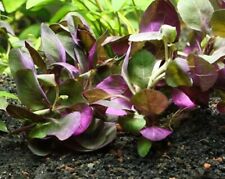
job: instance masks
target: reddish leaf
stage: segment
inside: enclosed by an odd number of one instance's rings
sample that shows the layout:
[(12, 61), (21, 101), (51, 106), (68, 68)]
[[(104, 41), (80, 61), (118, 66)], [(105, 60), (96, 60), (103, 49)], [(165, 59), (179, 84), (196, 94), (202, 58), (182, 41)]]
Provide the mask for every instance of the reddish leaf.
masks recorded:
[(169, 102), (167, 98), (164, 94), (159, 91), (154, 90), (150, 89), (145, 89), (137, 93), (133, 96), (131, 100), (134, 105), (138, 111), (139, 110), (142, 113), (140, 114), (149, 115), (159, 114), (161, 113), (168, 107), (169, 103)]

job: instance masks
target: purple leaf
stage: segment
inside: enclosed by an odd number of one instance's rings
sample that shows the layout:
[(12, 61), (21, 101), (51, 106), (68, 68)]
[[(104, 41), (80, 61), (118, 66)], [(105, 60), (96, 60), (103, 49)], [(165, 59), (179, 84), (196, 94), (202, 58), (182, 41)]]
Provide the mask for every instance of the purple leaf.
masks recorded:
[(115, 36), (110, 36), (109, 38), (108, 36), (102, 44), (102, 46), (106, 45), (110, 45), (114, 53), (119, 56), (124, 55), (129, 47), (128, 40), (129, 36), (122, 36), (124, 37), (117, 36), (119, 37)]
[(222, 101), (217, 104), (217, 109), (221, 114), (225, 114), (225, 101)]
[(195, 85), (200, 87), (202, 91), (206, 91), (210, 89), (214, 85), (217, 80), (218, 74), (216, 67), (203, 59), (197, 56), (193, 55), (189, 55), (188, 58), (189, 67), (190, 67), (193, 79), (194, 85)]
[(42, 49), (47, 57), (51, 62), (65, 62), (66, 60), (66, 52), (64, 48), (62, 43), (60, 41), (56, 35), (46, 24), (42, 24), (41, 27), (41, 33), (42, 45)]
[(169, 1), (165, 0), (157, 0), (150, 4), (150, 5), (145, 12), (141, 20), (140, 27), (140, 32), (144, 32), (159, 31), (160, 27), (164, 24), (176, 27), (177, 33), (177, 38), (179, 37), (180, 31), (180, 24), (179, 20), (178, 15), (175, 8), (174, 7)]
[(102, 44), (104, 42), (108, 35), (107, 31), (106, 33), (102, 34), (92, 46), (90, 50), (89, 51), (88, 57), (89, 63), (89, 69), (91, 69), (95, 67), (97, 63), (104, 61), (107, 59), (107, 55)]
[(215, 86), (217, 88), (225, 90), (225, 68), (221, 69), (218, 71), (218, 78), (216, 83)]
[(173, 101), (177, 106), (187, 108), (192, 108), (196, 106), (197, 105), (208, 105), (209, 97), (209, 91), (203, 92), (199, 89), (195, 87), (183, 87), (179, 89), (174, 89), (174, 91), (172, 93), (172, 97)]
[(193, 53), (197, 53), (197, 54), (201, 52), (201, 42), (203, 38), (203, 35), (199, 32), (192, 32), (191, 36), (189, 41), (184, 49), (184, 52), (187, 54)]
[(73, 78), (79, 75), (79, 70), (74, 66), (68, 63), (60, 62), (56, 63), (54, 63), (51, 65), (58, 66), (59, 66), (65, 69), (69, 74), (69, 75)]
[(106, 114), (116, 116), (123, 116), (128, 114), (126, 110), (131, 110), (132, 104), (128, 101), (126, 99), (118, 98), (114, 98), (113, 100), (112, 98), (110, 102), (113, 103), (117, 104), (120, 108), (121, 109), (117, 109), (113, 107), (109, 106), (106, 111)]
[(80, 112), (81, 116), (80, 117), (80, 122), (79, 126), (76, 130), (73, 135), (76, 135), (74, 136), (82, 134), (85, 130), (86, 131), (90, 124), (93, 118), (93, 112), (92, 108), (86, 105), (85, 105), (81, 108)]
[(225, 8), (225, 0), (217, 0), (217, 3), (220, 8)]
[(81, 118), (81, 113), (76, 111), (77, 112), (73, 112), (69, 114), (68, 114), (59, 121), (49, 129), (48, 134), (49, 135), (53, 135), (57, 137), (58, 139), (62, 141), (67, 139), (73, 135), (77, 130), (79, 131), (80, 124)]
[(114, 95), (118, 94), (122, 94), (126, 91), (127, 91), (128, 88), (126, 83), (122, 77), (123, 76), (117, 75), (112, 75), (106, 78), (95, 87), (101, 89), (110, 94), (114, 94)]
[(155, 126), (151, 126), (153, 127), (149, 127), (141, 130), (140, 132), (144, 138), (145, 136), (145, 138), (150, 140), (153, 141), (160, 141), (164, 139), (170, 135), (171, 133), (172, 135), (172, 131), (171, 131), (167, 129)]
[(187, 108), (191, 109), (196, 107), (196, 104), (182, 91), (178, 89), (174, 89), (172, 93), (172, 100), (174, 104), (181, 108)]

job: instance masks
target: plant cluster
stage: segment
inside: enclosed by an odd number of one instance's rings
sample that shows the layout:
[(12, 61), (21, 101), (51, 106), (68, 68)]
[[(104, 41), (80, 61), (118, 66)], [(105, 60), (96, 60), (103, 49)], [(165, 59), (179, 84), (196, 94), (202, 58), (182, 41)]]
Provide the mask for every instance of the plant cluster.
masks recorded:
[[(29, 149), (38, 155), (47, 155), (56, 142), (78, 151), (92, 151), (103, 147), (113, 141), (116, 137), (116, 133), (120, 130), (131, 133), (138, 138), (137, 146), (138, 154), (143, 157), (149, 153), (153, 142), (164, 140), (172, 133), (183, 112), (194, 109), (199, 106), (207, 106), (211, 97), (217, 97), (221, 99), (217, 106), (219, 112), (225, 113), (225, 68), (224, 64), (225, 50), (225, 23), (223, 18), (225, 14), (224, 1), (219, 1), (212, 3), (208, 0), (180, 0), (176, 1), (162, 0), (155, 0), (148, 7), (141, 18), (139, 26), (139, 33), (123, 36), (109, 36), (107, 32), (96, 39), (89, 26), (82, 16), (69, 14), (59, 23), (49, 25), (41, 24), (41, 48), (38, 52), (26, 41), (24, 47), (11, 50), (9, 56), (9, 65), (17, 86), (17, 95), (24, 107), (9, 105), (6, 109), (10, 115), (23, 121), (23, 126), (10, 133), (24, 132), (27, 136)], [(170, 106), (176, 106), (174, 114), (165, 119), (164, 114), (168, 113)]]

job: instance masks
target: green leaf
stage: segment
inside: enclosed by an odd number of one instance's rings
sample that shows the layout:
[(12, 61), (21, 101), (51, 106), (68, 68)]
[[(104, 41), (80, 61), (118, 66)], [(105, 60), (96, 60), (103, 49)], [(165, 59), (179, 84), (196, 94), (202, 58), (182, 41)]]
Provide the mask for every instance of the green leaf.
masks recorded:
[(171, 43), (172, 43), (176, 40), (177, 34), (176, 27), (175, 27), (168, 25), (162, 25), (160, 29), (161, 32), (163, 37), (166, 41), (166, 42)]
[(150, 41), (158, 40), (162, 40), (163, 37), (161, 33), (159, 32), (144, 32), (140, 33), (131, 35), (130, 34), (129, 41), (134, 42)]
[(225, 9), (221, 9), (223, 10), (218, 10), (214, 12), (212, 16), (211, 21), (212, 30), (214, 34), (215, 35), (223, 37), (225, 37), (225, 30), (224, 32), (225, 24), (224, 18), (225, 16)]
[(8, 107), (8, 103), (6, 99), (6, 98), (0, 97), (0, 110), (4, 110), (5, 112), (7, 105)]
[[(60, 105), (64, 105), (66, 106), (71, 105), (75, 105), (75, 104), (84, 102), (85, 100), (82, 94), (83, 93), (83, 89), (80, 83), (72, 79), (70, 79), (66, 81), (60, 86), (60, 96), (68, 96), (68, 99), (67, 99), (60, 101)], [(71, 90), (72, 89), (74, 90)]]
[(168, 99), (167, 98), (164, 94), (159, 91), (150, 89), (145, 89), (135, 94), (131, 99), (131, 101), (134, 105), (137, 110), (141, 112), (141, 114), (146, 115), (157, 115), (161, 113), (168, 107), (169, 103)]
[(166, 72), (166, 81), (168, 85), (172, 87), (185, 86), (190, 86), (192, 85), (192, 81), (191, 80), (185, 72), (183, 72), (183, 71), (175, 61), (171, 61), (168, 66)]
[(17, 92), (18, 96), (22, 103), (33, 110), (38, 110), (46, 108), (46, 106), (48, 106), (49, 105), (48, 100), (42, 89), (37, 79), (32, 70), (19, 70), (16, 74), (15, 79), (17, 86)]
[(132, 82), (142, 88), (148, 87), (147, 86), (148, 82), (151, 75), (152, 70), (155, 63), (155, 59), (153, 55), (149, 52), (146, 50), (142, 50), (138, 52), (129, 60), (128, 69), (128, 75), (131, 81)]
[(14, 99), (18, 100), (18, 97), (15, 95), (9, 92), (5, 91), (0, 91), (0, 97), (6, 97), (4, 98)]
[(40, 34), (40, 24), (33, 24), (35, 25), (31, 25), (26, 28), (20, 33), (19, 38), (22, 39), (26, 40), (27, 39), (31, 36), (31, 37), (35, 37), (37, 38)]
[(143, 115), (134, 114), (136, 115), (132, 116), (129, 116), (120, 118), (119, 121), (120, 124), (125, 131), (134, 133), (138, 133), (146, 124), (146, 120), (145, 120)]
[(127, 1), (125, 0), (112, 0), (111, 3), (112, 3), (112, 7), (115, 12), (119, 11), (122, 7)]
[(144, 157), (148, 154), (150, 150), (152, 145), (151, 141), (150, 141), (146, 139), (142, 138), (138, 140), (137, 145), (137, 149), (139, 156)]
[(177, 5), (178, 11), (183, 21), (191, 28), (195, 30), (201, 31), (202, 30), (209, 31), (209, 23), (212, 16), (214, 10), (209, 0), (179, 0)]
[(45, 138), (48, 134), (48, 131), (54, 124), (50, 122), (46, 123), (38, 124), (29, 132), (29, 138), (34, 138), (41, 139)]
[(33, 7), (42, 7), (51, 3), (55, 1), (53, 0), (27, 0), (26, 5), (26, 9), (29, 9)]
[(2, 2), (6, 11), (8, 12), (6, 13), (12, 13), (13, 12), (22, 6), (24, 2), (25, 4), (26, 0), (15, 0), (17, 1), (13, 0), (2, 0)]
[(8, 133), (8, 130), (4, 122), (0, 120), (0, 130), (1, 132), (5, 132)]
[(40, 74), (42, 75), (37, 75), (37, 77), (40, 83), (44, 84), (46, 86), (51, 86), (56, 87), (57, 85), (55, 79), (55, 75), (53, 74)]

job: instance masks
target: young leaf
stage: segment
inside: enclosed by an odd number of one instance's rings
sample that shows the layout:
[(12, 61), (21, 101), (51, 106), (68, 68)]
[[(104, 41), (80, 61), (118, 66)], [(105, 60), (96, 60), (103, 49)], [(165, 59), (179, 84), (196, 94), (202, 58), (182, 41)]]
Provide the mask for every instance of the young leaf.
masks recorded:
[(128, 72), (129, 78), (131, 82), (137, 85), (141, 88), (146, 88), (148, 84), (149, 78), (151, 75), (152, 70), (155, 63), (155, 58), (149, 51), (145, 50), (142, 50), (138, 52), (129, 60), (128, 68)]
[(180, 24), (178, 15), (175, 8), (170, 2), (171, 1), (161, 0), (157, 0), (150, 4), (150, 5), (145, 12), (141, 20), (140, 27), (140, 32), (146, 32), (159, 31), (159, 30), (163, 24), (169, 25), (175, 27), (176, 27), (177, 35), (177, 37), (179, 37), (180, 31)]
[(154, 90), (150, 89), (145, 89), (135, 94), (131, 99), (132, 103), (134, 104), (135, 108), (141, 112), (141, 114), (146, 115), (153, 115), (162, 113), (168, 106), (169, 104), (169, 102), (167, 98), (164, 94), (159, 91)]
[(175, 61), (171, 61), (168, 66), (166, 72), (166, 81), (168, 85), (172, 87), (185, 86), (190, 86), (192, 85), (192, 81), (191, 80), (188, 76), (179, 66)]
[(214, 10), (209, 0), (186, 0), (179, 0), (177, 5), (178, 11), (183, 21), (191, 28), (195, 30), (201, 31), (202, 30), (208, 32), (210, 27), (209, 28), (209, 23), (212, 16)]
[(148, 154), (150, 150), (152, 145), (151, 141), (148, 140), (144, 138), (140, 138), (137, 142), (137, 151), (139, 155), (139, 156), (144, 157)]
[(134, 133), (138, 133), (146, 124), (146, 119), (145, 121), (144, 116), (136, 114), (137, 115), (124, 117), (119, 119), (119, 122), (123, 129), (128, 132)]
[(8, 133), (8, 130), (4, 122), (0, 120), (0, 130), (1, 132), (5, 132)]
[(215, 33), (213, 34), (224, 38), (225, 36), (225, 32), (223, 30), (225, 27), (224, 17), (225, 15), (225, 11), (223, 8), (222, 10), (218, 10), (213, 13), (210, 24), (211, 24), (213, 33)]
[(171, 133), (172, 135), (172, 131), (171, 131), (167, 129), (155, 126), (151, 126), (153, 127), (148, 127), (144, 129), (142, 129), (140, 133), (141, 133), (143, 137), (151, 141), (160, 141), (164, 139), (170, 135)]

